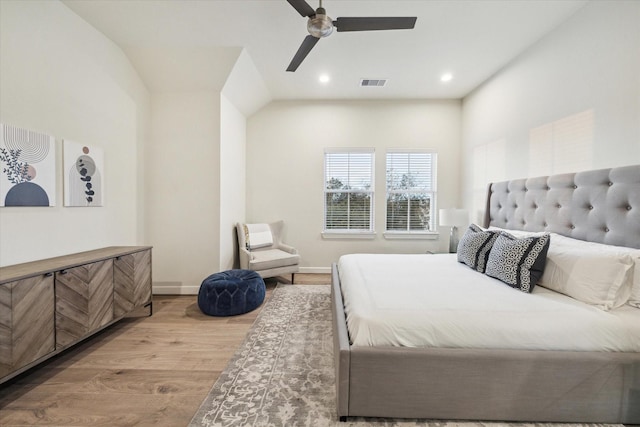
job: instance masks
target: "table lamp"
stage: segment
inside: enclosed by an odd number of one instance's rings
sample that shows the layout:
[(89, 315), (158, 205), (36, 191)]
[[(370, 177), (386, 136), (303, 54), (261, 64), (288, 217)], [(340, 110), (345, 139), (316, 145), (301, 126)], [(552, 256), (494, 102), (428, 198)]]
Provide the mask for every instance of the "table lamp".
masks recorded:
[(442, 226), (450, 226), (451, 228), (449, 247), (449, 253), (456, 253), (459, 240), (457, 227), (466, 225), (468, 222), (468, 212), (464, 209), (448, 208), (448, 209), (439, 209), (439, 224)]

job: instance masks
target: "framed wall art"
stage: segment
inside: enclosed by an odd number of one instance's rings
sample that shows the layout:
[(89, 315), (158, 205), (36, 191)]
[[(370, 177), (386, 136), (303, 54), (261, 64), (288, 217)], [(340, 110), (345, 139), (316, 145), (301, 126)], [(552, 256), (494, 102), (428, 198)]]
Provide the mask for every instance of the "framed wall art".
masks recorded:
[(51, 135), (0, 123), (0, 162), (1, 166), (0, 179), (0, 206), (6, 207), (23, 206), (55, 206), (56, 197), (55, 188), (56, 180), (55, 138)]
[(98, 147), (85, 145), (64, 139), (63, 144), (64, 193), (64, 206), (94, 207), (99, 206), (103, 206), (103, 183), (104, 157), (102, 149)]

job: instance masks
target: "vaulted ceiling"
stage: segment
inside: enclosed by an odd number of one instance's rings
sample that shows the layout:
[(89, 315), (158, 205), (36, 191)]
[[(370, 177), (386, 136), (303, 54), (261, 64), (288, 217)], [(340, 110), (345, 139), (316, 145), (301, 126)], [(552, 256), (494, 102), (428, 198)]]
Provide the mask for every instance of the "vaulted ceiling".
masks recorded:
[[(377, 16), (417, 16), (414, 30), (351, 32), (335, 32), (318, 43), (295, 73), (285, 72), (288, 65), (307, 33), (306, 20), (285, 0), (62, 0), (68, 7), (122, 48), (153, 91), (156, 85), (172, 85), (171, 79), (214, 79), (230, 70), (229, 62), (243, 49), (247, 52), (273, 99), (369, 99), (462, 98), (585, 5), (586, 0), (461, 0), (324, 0), (323, 5), (330, 17)], [(389, 79), (385, 87), (359, 87), (362, 78)], [(444, 83), (440, 79), (445, 72), (452, 75), (451, 81)], [(318, 82), (323, 73), (331, 79), (326, 83)], [(313, 8), (319, 5), (313, 0), (308, 0)]]

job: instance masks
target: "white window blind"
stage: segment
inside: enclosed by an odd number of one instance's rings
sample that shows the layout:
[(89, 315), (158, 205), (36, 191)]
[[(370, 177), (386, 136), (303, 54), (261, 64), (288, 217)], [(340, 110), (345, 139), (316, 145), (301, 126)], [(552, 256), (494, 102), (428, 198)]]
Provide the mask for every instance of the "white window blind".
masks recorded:
[(372, 149), (347, 151), (325, 151), (325, 217), (324, 230), (345, 232), (356, 231), (373, 231), (373, 198), (374, 194), (373, 175), (374, 153)]
[(436, 171), (437, 153), (422, 151), (388, 151), (386, 159), (386, 231), (407, 232), (434, 231), (434, 220), (436, 189)]

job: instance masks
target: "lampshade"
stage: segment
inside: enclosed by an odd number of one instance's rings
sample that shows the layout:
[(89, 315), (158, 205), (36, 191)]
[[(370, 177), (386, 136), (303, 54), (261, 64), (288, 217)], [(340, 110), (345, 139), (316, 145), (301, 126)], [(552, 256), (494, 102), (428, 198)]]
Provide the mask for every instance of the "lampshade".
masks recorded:
[(468, 224), (469, 218), (468, 213), (466, 209), (447, 208), (449, 209), (439, 209), (439, 225), (444, 226), (460, 226)]

